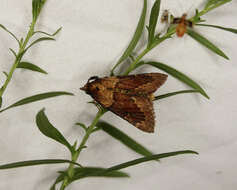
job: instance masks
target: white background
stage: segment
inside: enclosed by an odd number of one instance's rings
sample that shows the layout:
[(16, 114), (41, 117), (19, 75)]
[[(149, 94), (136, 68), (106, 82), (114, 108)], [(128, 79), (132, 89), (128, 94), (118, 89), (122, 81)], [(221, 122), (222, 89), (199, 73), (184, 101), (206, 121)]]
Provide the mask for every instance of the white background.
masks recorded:
[[(237, 105), (236, 101), (237, 93), (237, 56), (236, 52), (237, 36), (231, 33), (210, 28), (199, 27), (195, 29), (213, 42), (230, 57), (230, 62), (214, 54), (186, 35), (182, 38), (175, 37), (163, 43), (146, 56), (144, 60), (156, 60), (172, 66), (185, 73), (199, 83), (207, 92), (212, 99), (208, 100), (198, 94), (187, 94), (165, 99), (155, 103), (156, 119), (156, 127), (154, 135), (143, 133), (112, 113), (106, 113), (103, 119), (114, 124), (119, 128), (154, 152), (159, 153), (188, 149), (198, 151), (200, 155), (185, 155), (164, 159), (161, 163), (153, 162), (146, 163), (123, 170), (130, 174), (132, 178), (120, 179), (88, 178), (72, 184), (68, 189), (74, 190), (78, 189), (129, 190), (133, 189), (164, 190), (198, 190), (202, 189), (217, 190), (227, 189), (236, 190), (237, 186), (236, 175), (237, 164), (236, 160), (237, 150)], [(80, 121), (88, 125), (95, 115), (96, 111), (95, 106), (85, 103), (92, 99), (79, 89), (92, 75), (106, 76), (127, 45), (135, 29), (144, 1), (119, 0), (97, 0), (92, 1), (84, 0), (48, 0), (37, 25), (37, 29), (53, 32), (59, 27), (64, 27), (55, 42), (43, 42), (37, 45), (28, 52), (24, 59), (38, 65), (46, 70), (49, 74), (45, 75), (28, 71), (17, 70), (4, 96), (4, 107), (22, 98), (36, 94), (50, 91), (63, 90), (75, 93), (75, 97), (65, 96), (51, 99), (12, 109), (1, 114), (0, 119), (0, 164), (24, 160), (58, 158), (70, 159), (69, 154), (64, 147), (41, 134), (35, 124), (35, 117), (38, 111), (44, 107), (51, 123), (59, 129), (72, 144), (76, 139), (81, 140), (84, 132), (73, 124)], [(83, 165), (107, 167), (140, 157), (103, 132), (99, 132), (91, 137), (87, 143), (89, 147), (82, 152), (79, 162)], [(0, 171), (0, 189), (16, 190), (14, 189), (35, 190), (49, 189), (57, 175), (56, 172), (65, 169), (64, 165), (52, 165), (5, 170)], [(0, 23), (5, 25), (18, 36), (25, 36), (31, 21), (31, 0), (0, 0)], [(232, 2), (204, 16), (208, 23), (237, 28), (237, 0)], [(162, 2), (161, 10), (168, 9), (176, 16), (180, 16), (186, 11), (190, 17), (194, 14), (194, 10), (203, 6), (205, 0), (167, 0)], [(17, 45), (4, 31), (0, 30), (0, 71), (9, 71), (14, 58), (8, 50), (10, 47), (16, 49)], [(161, 94), (179, 90), (188, 89), (188, 87), (170, 76), (165, 84), (156, 93)], [(157, 72), (155, 68), (140, 69), (139, 72)], [(2, 84), (4, 78), (3, 73), (0, 78)], [(147, 38), (144, 34), (143, 41)], [(149, 6), (153, 1), (149, 1)]]

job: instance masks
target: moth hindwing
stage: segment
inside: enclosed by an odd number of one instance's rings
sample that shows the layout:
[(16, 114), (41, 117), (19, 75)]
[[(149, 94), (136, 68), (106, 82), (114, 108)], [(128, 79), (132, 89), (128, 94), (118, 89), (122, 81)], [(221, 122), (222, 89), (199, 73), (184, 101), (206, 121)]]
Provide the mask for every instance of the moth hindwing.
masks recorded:
[(100, 78), (94, 77), (93, 80), (89, 80), (81, 90), (83, 90), (93, 98), (97, 102), (102, 106), (107, 109), (124, 119), (139, 129), (148, 132), (154, 132), (155, 120), (154, 112), (153, 107), (153, 93), (167, 80), (167, 75), (159, 73), (145, 73), (143, 74), (132, 75), (126, 76), (117, 76)]

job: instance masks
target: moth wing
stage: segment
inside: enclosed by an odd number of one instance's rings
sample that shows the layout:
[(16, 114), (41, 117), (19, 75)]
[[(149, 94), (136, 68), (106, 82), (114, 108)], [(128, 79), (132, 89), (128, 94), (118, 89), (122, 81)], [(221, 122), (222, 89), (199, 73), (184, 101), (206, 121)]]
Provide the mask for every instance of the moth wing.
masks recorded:
[(188, 27), (192, 27), (193, 25), (194, 24), (190, 21), (188, 20), (184, 20), (186, 21), (184, 22), (186, 26), (187, 25)]
[(155, 119), (154, 115), (153, 104), (149, 97), (137, 96), (128, 96), (128, 95), (116, 92), (115, 94), (114, 92), (114, 102), (108, 109), (117, 115), (126, 120), (133, 125), (139, 129), (146, 132), (154, 132)]
[(177, 17), (178, 18), (173, 18), (173, 20), (172, 24), (178, 24), (183, 20), (181, 18)]
[(123, 76), (119, 77), (119, 81), (116, 85), (115, 88), (120, 89), (131, 90), (135, 92), (140, 92), (138, 91), (144, 92), (148, 94), (155, 92), (166, 80), (167, 79), (167, 75), (166, 74), (158, 73), (147, 73), (143, 74), (133, 75)]

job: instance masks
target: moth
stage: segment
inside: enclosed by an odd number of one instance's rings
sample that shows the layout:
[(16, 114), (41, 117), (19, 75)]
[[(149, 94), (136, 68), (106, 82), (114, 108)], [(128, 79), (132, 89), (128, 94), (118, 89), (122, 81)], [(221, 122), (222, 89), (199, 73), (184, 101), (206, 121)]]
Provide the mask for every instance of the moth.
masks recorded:
[(88, 94), (98, 103), (103, 107), (109, 110), (130, 123), (139, 129), (145, 132), (154, 132), (155, 120), (153, 105), (154, 96), (153, 93), (165, 82), (167, 78), (167, 74), (155, 73), (146, 73), (142, 74), (123, 76), (116, 76), (100, 78), (98, 77), (91, 77), (85, 85), (80, 89), (84, 91)]
[(164, 11), (161, 17), (161, 23), (168, 23), (169, 21), (169, 11), (168, 10), (164, 10)]
[(183, 37), (183, 36), (187, 31), (187, 26), (189, 27), (193, 27), (193, 23), (190, 21), (186, 19), (187, 15), (188, 14), (183, 14), (182, 17), (178, 17), (174, 18), (172, 24), (178, 24), (176, 28), (176, 33), (178, 37)]

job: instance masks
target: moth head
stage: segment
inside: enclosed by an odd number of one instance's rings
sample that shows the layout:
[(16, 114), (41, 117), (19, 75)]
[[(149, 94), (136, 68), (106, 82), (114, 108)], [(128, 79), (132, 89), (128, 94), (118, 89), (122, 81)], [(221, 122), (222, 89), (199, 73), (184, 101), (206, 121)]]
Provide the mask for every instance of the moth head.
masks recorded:
[(93, 94), (94, 92), (99, 90), (99, 89), (98, 85), (99, 86), (96, 81), (100, 78), (96, 76), (92, 76), (94, 77), (90, 77), (85, 85), (81, 88), (80, 89), (84, 91), (88, 94)]
[(185, 20), (187, 16), (187, 15), (185, 12), (182, 16)]
[(86, 83), (83, 87), (79, 88), (84, 91), (88, 94), (88, 83)]

